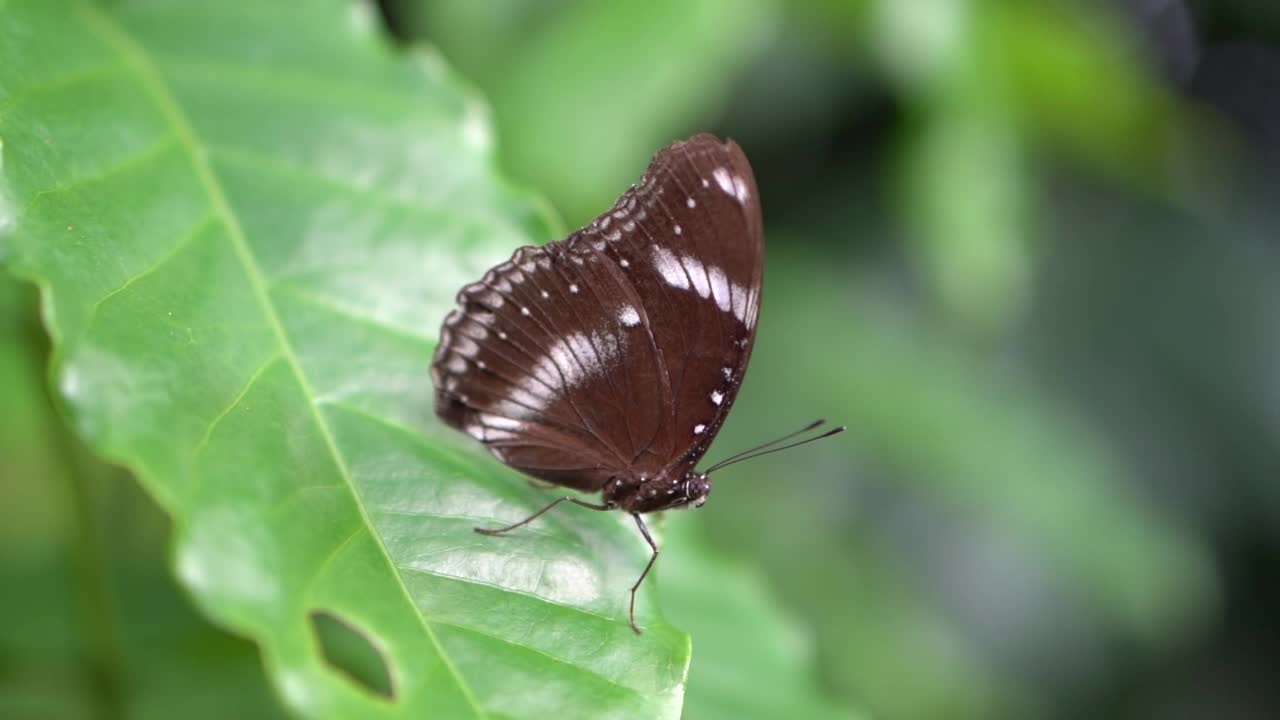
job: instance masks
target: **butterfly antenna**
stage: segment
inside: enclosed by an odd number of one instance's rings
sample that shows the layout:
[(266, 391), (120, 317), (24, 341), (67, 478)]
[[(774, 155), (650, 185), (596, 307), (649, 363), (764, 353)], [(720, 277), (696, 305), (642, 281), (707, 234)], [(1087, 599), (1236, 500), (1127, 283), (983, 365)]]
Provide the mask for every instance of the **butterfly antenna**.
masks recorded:
[(780, 447), (774, 446), (810, 431), (824, 424), (826, 420), (820, 419), (801, 429), (755, 447), (738, 453), (716, 463), (703, 472), (709, 474), (727, 466), (766, 455), (790, 449), (836, 435), (847, 430), (846, 426), (840, 426), (829, 430), (819, 435)]
[(736, 460), (741, 457), (770, 447), (812, 430), (820, 426), (826, 422), (825, 419), (818, 419), (801, 429), (754, 447), (737, 453), (714, 464), (712, 469), (721, 467)]

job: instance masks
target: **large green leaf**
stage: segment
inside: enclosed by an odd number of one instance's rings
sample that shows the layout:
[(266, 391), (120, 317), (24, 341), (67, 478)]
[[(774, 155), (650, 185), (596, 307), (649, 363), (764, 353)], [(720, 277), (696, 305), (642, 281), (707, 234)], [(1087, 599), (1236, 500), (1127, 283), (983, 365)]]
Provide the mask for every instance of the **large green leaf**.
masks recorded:
[[(648, 585), (638, 606), (645, 635), (635, 638), (626, 621), (626, 589), (646, 558), (644, 543), (613, 514), (557, 512), (517, 537), (485, 538), (470, 531), (474, 525), (517, 519), (541, 502), (542, 495), (433, 422), (427, 368), (438, 323), (458, 287), (522, 243), (548, 239), (550, 224), (529, 199), (506, 190), (493, 175), (486, 117), (433, 56), (398, 57), (383, 44), (365, 7), (335, 0), (288, 8), (265, 3), (89, 2), (31, 0), (0, 5), (0, 139), (3, 143), (0, 257), (43, 290), (45, 323), (55, 342), (54, 377), (65, 409), (91, 447), (133, 471), (176, 521), (175, 571), (207, 615), (259, 642), (272, 680), (293, 711), (317, 717), (547, 717), (567, 707), (589, 717), (673, 717), (679, 714), (689, 656), (689, 638), (661, 620)], [(364, 634), (385, 658), (395, 693), (387, 701), (325, 662), (309, 616), (325, 610)]]

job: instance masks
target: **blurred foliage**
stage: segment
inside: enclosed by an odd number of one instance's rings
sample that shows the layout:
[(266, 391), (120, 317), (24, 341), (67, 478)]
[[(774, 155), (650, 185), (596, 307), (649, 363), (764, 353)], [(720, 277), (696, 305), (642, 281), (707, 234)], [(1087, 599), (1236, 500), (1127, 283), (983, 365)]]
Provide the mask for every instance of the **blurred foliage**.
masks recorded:
[[(383, 0), (391, 31), (405, 43), (430, 45), (488, 100), (496, 128), (496, 159), (517, 183), (545, 194), (572, 228), (605, 207), (666, 141), (708, 128), (740, 140), (753, 160), (764, 196), (769, 252), (767, 288), (753, 371), (712, 459), (825, 415), (851, 426), (842, 439), (725, 470), (706, 509), (670, 520), (655, 596), (668, 620), (694, 639), (685, 705), (688, 717), (848, 717), (847, 706), (890, 718), (1109, 717), (1275, 717), (1274, 609), (1280, 572), (1280, 384), (1278, 183), (1280, 12), (1263, 2), (778, 0), (774, 1)], [(0, 386), (13, 410), (0, 430), (0, 532), (7, 615), (33, 618), (0, 634), (0, 713), (64, 717), (157, 715), (196, 678), (203, 698), (242, 697), (241, 716), (273, 715), (252, 647), (199, 621), (175, 593), (158, 557), (165, 518), (64, 433), (38, 383), (46, 357), (28, 297), (9, 283)], [(366, 306), (411, 314), (430, 333), (454, 288), (524, 236), (546, 240), (556, 222), (522, 201), (502, 205), (503, 230), (467, 234), (466, 246), (486, 248), (466, 268), (432, 273), (428, 299), (377, 304), (386, 288), (362, 286)], [(290, 33), (266, 33), (247, 49), (246, 62), (265, 62)], [(0, 94), (0, 145), (11, 155), (10, 105)], [(377, 257), (346, 260), (352, 278), (377, 265)], [(536, 494), (517, 488), (511, 502), (531, 504)], [(482, 180), (483, 197), (508, 197)], [(307, 124), (281, 121), (282, 137)]]
[(668, 551), (663, 554), (659, 572), (663, 585), (663, 600), (673, 623), (695, 632), (695, 650), (683, 716), (700, 720), (797, 717), (815, 720), (856, 717), (830, 698), (818, 685), (811, 667), (814, 655), (811, 632), (787, 618), (787, 613), (776, 605), (758, 569), (746, 563), (726, 561), (721, 553), (710, 550), (699, 525), (698, 513), (677, 513), (663, 518)]
[(402, 4), (413, 34), (431, 28), (430, 41), (482, 88), (493, 105), (504, 110), (495, 116), (505, 166), (519, 179), (539, 188), (563, 212), (571, 226), (579, 226), (611, 204), (625, 185), (637, 179), (636, 158), (644, 158), (725, 103), (731, 82), (767, 36), (775, 14), (773, 0), (659, 0), (611, 2), (542, 2), (538, 0), (505, 0), (481, 3), (462, 0)]
[[(1225, 98), (1257, 138), (1276, 140), (1268, 77), (1255, 52), (1234, 65), (1201, 41), (1194, 23), (1247, 36), (1280, 16), (1249, 2), (1203, 3), (962, 1), (804, 0), (769, 5), (770, 33), (736, 36), (747, 58), (726, 101), (710, 109), (675, 91), (664, 100), (681, 126), (646, 121), (650, 98), (626, 94), (656, 59), (686, 58), (687, 86), (696, 89), (724, 59), (737, 17), (672, 51), (666, 34), (636, 30), (622, 53), (579, 42), (557, 42), (562, 73), (520, 77), (525, 93), (504, 92), (506, 70), (538, 59), (525, 48), (605, 13), (593, 2), (517, 3), (520, 13), (459, 2), (399, 2), (402, 34), (436, 43), (488, 94), (499, 118), (501, 157), (518, 178), (540, 187), (553, 178), (552, 200), (581, 221), (639, 169), (650, 150), (630, 147), (637, 135), (654, 145), (710, 126), (743, 141), (761, 177), (770, 249), (768, 288), (753, 374), (718, 447), (728, 452), (823, 414), (851, 424), (849, 440), (729, 471), (703, 518), (724, 547), (766, 567), (783, 597), (815, 626), (823, 674), (831, 687), (889, 717), (1013, 717), (1156, 712), (1185, 700), (1185, 708), (1211, 707), (1234, 689), (1258, 695), (1252, 682), (1188, 691), (1170, 679), (1210, 666), (1233, 633), (1222, 625), (1258, 588), (1233, 576), (1242, 561), (1226, 550), (1263, 529), (1277, 507), (1274, 437), (1275, 295), (1274, 219), (1248, 160), (1275, 145), (1249, 146), (1213, 101)], [(581, 97), (609, 98), (611, 157), (575, 141), (586, 126), (572, 121)], [(610, 3), (619, 28), (642, 3)], [(1271, 656), (1251, 661), (1232, 648), (1233, 668), (1264, 668)], [(559, 178), (615, 168), (566, 188)], [(1196, 87), (1201, 59), (1215, 84)], [(607, 80), (583, 74), (608, 66)]]
[(284, 718), (265, 682), (254, 646), (223, 633), (198, 617), (166, 569), (168, 521), (125, 474), (94, 459), (67, 431), (48, 400), (44, 379), (48, 348), (36, 316), (35, 291), (0, 274), (0, 380), (7, 411), (0, 414), (0, 477), (5, 478), (0, 515), (0, 614), (9, 619), (0, 633), (0, 718), (172, 718), (177, 707), (185, 718)]
[[(593, 216), (635, 172), (635, 161), (715, 113), (724, 103), (725, 89), (750, 58), (791, 51), (776, 44), (788, 9), (794, 25), (823, 28), (806, 38), (784, 37), (792, 42), (821, 42), (877, 64), (898, 99), (912, 110), (911, 133), (901, 159), (902, 206), (922, 271), (961, 331), (995, 332), (1021, 317), (1027, 304), (1033, 254), (1027, 226), (1037, 196), (1028, 154), (1035, 145), (1048, 144), (1103, 171), (1151, 185), (1165, 179), (1169, 148), (1182, 140), (1181, 117), (1159, 84), (1137, 62), (1116, 19), (1073, 3), (946, 0), (928, 2), (808, 0), (784, 7), (773, 2), (727, 3), (722, 0), (539, 3), (519, 0), (489, 3), (443, 0), (395, 3), (410, 36), (428, 38), (483, 88), (496, 108), (505, 165), (519, 178), (544, 189), (575, 227)], [(768, 113), (787, 113), (793, 108), (784, 102), (763, 108)]]

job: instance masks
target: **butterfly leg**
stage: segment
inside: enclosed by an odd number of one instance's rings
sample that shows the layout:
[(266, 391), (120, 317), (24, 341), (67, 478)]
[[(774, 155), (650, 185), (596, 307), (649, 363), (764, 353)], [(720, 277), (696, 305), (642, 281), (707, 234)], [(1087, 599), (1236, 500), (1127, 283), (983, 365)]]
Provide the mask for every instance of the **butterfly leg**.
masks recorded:
[(652, 538), (639, 513), (631, 513), (642, 535), (652, 550), (651, 558), (640, 576), (630, 590), (630, 623), (633, 630), (638, 636), (642, 632), (635, 620), (635, 606), (636, 592), (647, 576), (659, 555), (660, 550)]
[(504, 527), (488, 529), (477, 527), (473, 529), (478, 533), (489, 535), (498, 535), (522, 527), (563, 502), (568, 501), (586, 508), (601, 511), (606, 511), (614, 509), (613, 505), (605, 504), (593, 504), (571, 496), (563, 496), (551, 502), (523, 520)]

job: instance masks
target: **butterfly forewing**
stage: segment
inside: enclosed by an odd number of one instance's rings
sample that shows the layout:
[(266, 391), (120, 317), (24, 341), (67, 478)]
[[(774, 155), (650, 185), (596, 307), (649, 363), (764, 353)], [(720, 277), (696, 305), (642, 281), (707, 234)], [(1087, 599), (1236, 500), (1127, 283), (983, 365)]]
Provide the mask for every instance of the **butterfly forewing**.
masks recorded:
[(575, 488), (595, 491), (613, 476), (676, 476), (691, 468), (705, 452), (733, 402), (752, 350), (763, 269), (763, 240), (757, 191), (749, 164), (739, 147), (704, 134), (659, 151), (639, 185), (625, 193), (614, 207), (565, 240), (537, 248), (525, 248), (459, 294), (459, 307), (446, 320), (433, 366), (439, 416), (487, 444), (501, 460), (529, 474)]

